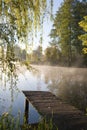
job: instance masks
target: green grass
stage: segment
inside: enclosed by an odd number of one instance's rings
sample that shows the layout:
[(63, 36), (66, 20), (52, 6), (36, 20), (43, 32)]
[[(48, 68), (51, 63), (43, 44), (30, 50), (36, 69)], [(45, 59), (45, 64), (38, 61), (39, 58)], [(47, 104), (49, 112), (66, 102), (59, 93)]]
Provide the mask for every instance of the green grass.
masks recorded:
[(0, 118), (0, 130), (20, 130), (20, 125), (19, 116), (16, 118), (15, 118), (11, 115), (7, 113), (4, 113)]
[(52, 123), (52, 119), (51, 118), (48, 122), (46, 119), (46, 118), (41, 121), (40, 123), (32, 125), (28, 125), (26, 122), (25, 117), (24, 120), (24, 124), (22, 125), (20, 125), (20, 115), (18, 114), (19, 115), (15, 118), (11, 115), (8, 113), (4, 113), (0, 118), (0, 130), (55, 130), (53, 129), (57, 130), (59, 129), (55, 127), (55, 129)]

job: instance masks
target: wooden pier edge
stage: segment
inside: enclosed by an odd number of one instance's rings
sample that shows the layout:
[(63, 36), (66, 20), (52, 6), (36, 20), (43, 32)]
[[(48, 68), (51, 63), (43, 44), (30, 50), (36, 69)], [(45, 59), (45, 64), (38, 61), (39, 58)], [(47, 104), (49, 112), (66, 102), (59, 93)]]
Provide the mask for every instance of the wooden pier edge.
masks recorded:
[(58, 125), (58, 130), (87, 130), (87, 118), (84, 114), (83, 112), (63, 101), (50, 92), (46, 91), (23, 91), (24, 94), (26, 98), (25, 105), (25, 113), (27, 120), (27, 124), (28, 122), (28, 116), (29, 102), (31, 102), (31, 103), (43, 117), (44, 117), (44, 116), (48, 118), (48, 119), (52, 117), (53, 124)]

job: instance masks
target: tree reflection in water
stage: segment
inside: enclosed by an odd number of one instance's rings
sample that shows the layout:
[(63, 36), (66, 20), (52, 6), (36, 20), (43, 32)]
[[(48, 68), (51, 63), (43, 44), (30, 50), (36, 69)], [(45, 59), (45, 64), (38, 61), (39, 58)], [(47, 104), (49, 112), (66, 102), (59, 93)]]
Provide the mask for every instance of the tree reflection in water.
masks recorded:
[(63, 82), (64, 82), (63, 85), (60, 85), (59, 83), (59, 90), (58, 94), (61, 98), (75, 106), (80, 109), (84, 111), (86, 110), (87, 104), (87, 82), (83, 81), (85, 82), (79, 81), (72, 81), (74, 82), (70, 81), (70, 76), (67, 82), (66, 80), (68, 79), (66, 77)]
[(8, 82), (9, 84), (9, 89), (11, 93), (11, 99), (13, 102), (13, 97), (14, 89), (17, 91), (19, 91), (17, 87), (16, 88), (17, 84), (18, 78), (16, 71), (17, 67), (16, 66), (16, 60), (14, 51), (14, 47), (12, 43), (11, 45), (10, 43), (4, 46), (1, 46), (0, 49), (0, 53), (1, 51), (0, 56), (0, 79), (1, 81), (0, 82), (2, 82), (2, 86), (3, 86), (5, 90)]
[(80, 109), (84, 111), (86, 110), (87, 106), (87, 78), (86, 80), (87, 74), (87, 69), (85, 68), (75, 68), (59, 67), (43, 66), (35, 66), (39, 71), (39, 75), (44, 75), (44, 80), (47, 85), (48, 90), (55, 94), (59, 97), (65, 101), (69, 102), (70, 103)]

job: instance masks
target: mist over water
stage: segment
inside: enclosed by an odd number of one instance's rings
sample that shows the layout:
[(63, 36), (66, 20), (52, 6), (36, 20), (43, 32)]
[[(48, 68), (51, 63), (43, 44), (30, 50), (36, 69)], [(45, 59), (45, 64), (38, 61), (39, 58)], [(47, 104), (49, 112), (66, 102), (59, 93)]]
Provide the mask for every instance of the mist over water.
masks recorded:
[(87, 69), (85, 68), (73, 68), (63, 67), (59, 67), (43, 66), (35, 66), (39, 71), (41, 76), (42, 74), (44, 78), (44, 81), (47, 85), (47, 89), (65, 101), (66, 101), (77, 107), (82, 110), (85, 110), (87, 106)]
[[(10, 78), (12, 80), (6, 80), (6, 83), (4, 83), (5, 78), (8, 79), (5, 75), (3, 76), (1, 81), (0, 84), (0, 115), (2, 115), (2, 113), (7, 112), (10, 110), (15, 117), (20, 110), (21, 116), (21, 122), (23, 122), (23, 117), (25, 109), (25, 97), (22, 91), (24, 90), (33, 91), (49, 91), (53, 93), (60, 98), (65, 101), (84, 111), (86, 110), (87, 106), (87, 69), (85, 68), (72, 68), (64, 67), (48, 66), (44, 66), (32, 65), (33, 69), (30, 71), (25, 68), (27, 67), (22, 67), (16, 71), (18, 76), (16, 79), (16, 82), (14, 79)], [(39, 121), (40, 117), (39, 113), (36, 112), (38, 111), (34, 108), (33, 108), (32, 104), (30, 104), (29, 109), (29, 122), (32, 123)]]

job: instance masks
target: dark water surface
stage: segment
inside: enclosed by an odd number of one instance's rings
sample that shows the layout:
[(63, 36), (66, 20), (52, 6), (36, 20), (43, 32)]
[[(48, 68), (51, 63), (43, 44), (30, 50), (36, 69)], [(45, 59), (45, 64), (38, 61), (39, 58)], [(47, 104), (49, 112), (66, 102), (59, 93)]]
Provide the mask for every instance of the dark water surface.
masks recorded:
[[(18, 112), (20, 112), (21, 118), (21, 123), (23, 122), (23, 118), (25, 107), (25, 97), (23, 93), (21, 92), (24, 90), (44, 91), (49, 91), (60, 97), (62, 99), (66, 101), (80, 109), (84, 111), (86, 111), (87, 109), (87, 69), (85, 68), (73, 68), (61, 67), (43, 66), (36, 66), (36, 65), (32, 67), (34, 67), (37, 69), (35, 70), (29, 71), (24, 67), (19, 67), (19, 68), (16, 73), (17, 73), (17, 76), (13, 76), (13, 75), (8, 78), (5, 73), (0, 72), (1, 73), (0, 78), (0, 115), (1, 115), (6, 112), (10, 112), (13, 114), (11, 115), (17, 116)], [(40, 116), (36, 109), (30, 103), (29, 108), (29, 122), (31, 123), (35, 123), (39, 121), (40, 120)]]

